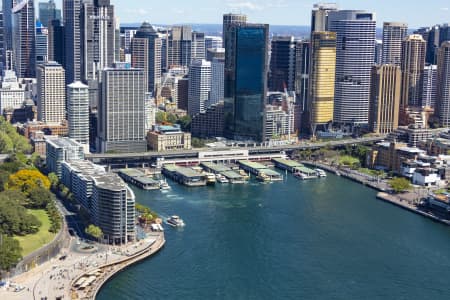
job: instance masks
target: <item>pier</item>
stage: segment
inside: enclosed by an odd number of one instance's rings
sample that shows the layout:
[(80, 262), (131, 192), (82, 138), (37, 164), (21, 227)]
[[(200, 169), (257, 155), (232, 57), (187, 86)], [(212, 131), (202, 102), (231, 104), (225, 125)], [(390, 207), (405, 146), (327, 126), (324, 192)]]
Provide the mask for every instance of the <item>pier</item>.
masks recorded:
[(168, 164), (170, 165), (164, 165), (162, 172), (164, 175), (179, 183), (189, 187), (206, 186), (207, 183), (205, 175), (195, 171), (193, 169), (185, 167), (181, 167), (174, 165)]
[(147, 190), (155, 190), (160, 188), (160, 186), (159, 182), (150, 178), (142, 172), (136, 169), (121, 169), (118, 173), (121, 178), (128, 183), (132, 184), (142, 189)]
[(222, 164), (218, 164), (210, 162), (203, 162), (205, 163), (201, 163), (201, 167), (207, 172), (209, 172), (215, 174), (219, 174), (225, 177), (230, 181), (228, 182), (235, 184), (240, 183), (244, 183), (246, 182), (245, 177), (228, 167)]
[(283, 175), (282, 175), (277, 172), (270, 169), (266, 166), (262, 164), (256, 162), (246, 161), (239, 161), (239, 164), (242, 169), (256, 176), (257, 176), (265, 181), (282, 181), (283, 179)]

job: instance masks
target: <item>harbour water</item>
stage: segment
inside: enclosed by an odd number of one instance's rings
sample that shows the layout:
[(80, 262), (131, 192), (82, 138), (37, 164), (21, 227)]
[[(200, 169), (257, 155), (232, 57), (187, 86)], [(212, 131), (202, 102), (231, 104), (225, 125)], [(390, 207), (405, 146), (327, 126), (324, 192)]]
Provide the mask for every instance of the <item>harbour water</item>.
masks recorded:
[(169, 181), (172, 189), (166, 192), (135, 190), (138, 202), (149, 206), (164, 216), (179, 214), (184, 220), (187, 226), (178, 230), (165, 226), (166, 247), (156, 255), (120, 273), (104, 286), (97, 299), (324, 299), (450, 299), (448, 280), (450, 276), (450, 228), (376, 199), (376, 192), (368, 188), (340, 177), (329, 174), (326, 179), (300, 181), (288, 175), (285, 181), (270, 184), (252, 183), (240, 185), (217, 185), (213, 187), (187, 188)]

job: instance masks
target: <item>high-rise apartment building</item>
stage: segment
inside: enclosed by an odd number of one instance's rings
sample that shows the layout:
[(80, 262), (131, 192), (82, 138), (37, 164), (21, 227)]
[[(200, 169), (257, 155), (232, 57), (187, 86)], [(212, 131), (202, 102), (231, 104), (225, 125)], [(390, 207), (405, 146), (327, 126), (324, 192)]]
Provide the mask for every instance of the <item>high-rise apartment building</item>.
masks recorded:
[(374, 52), (376, 33), (376, 23), (374, 14), (366, 11), (351, 11), (344, 10), (340, 11), (330, 11), (328, 17), (329, 31), (336, 32), (337, 36), (336, 70), (335, 89), (334, 120), (337, 124), (362, 125), (368, 124), (371, 70), (374, 60)]
[(264, 138), (264, 114), (266, 101), (267, 87), (268, 59), (268, 45), (269, 25), (265, 24), (250, 24), (232, 24), (227, 28), (228, 40), (231, 43), (227, 45), (227, 49), (234, 49), (232, 57), (226, 54), (225, 69), (225, 83), (226, 135), (228, 138), (240, 140), (252, 140), (262, 142)]
[(62, 174), (62, 163), (66, 161), (73, 160), (84, 160), (84, 155), (83, 146), (79, 143), (74, 140), (68, 138), (62, 137), (52, 137), (46, 139), (46, 166), (48, 171), (55, 173), (61, 180)]
[(383, 39), (382, 64), (393, 64), (399, 66), (401, 65), (402, 41), (407, 37), (408, 31), (408, 26), (406, 23), (394, 22), (383, 22)]
[(405, 107), (410, 106), (416, 107), (421, 106), (421, 102), (423, 85), (423, 74), (425, 65), (426, 43), (421, 35), (410, 35), (402, 42), (402, 57), (401, 61), (402, 79), (403, 81), (402, 85), (401, 108), (403, 112)]
[(440, 126), (445, 127), (450, 127), (450, 41), (448, 41), (443, 43), (439, 49), (438, 54), (438, 79), (436, 111), (436, 115), (440, 118), (439, 119)]
[(131, 42), (131, 57), (132, 67), (144, 70), (147, 80), (146, 80), (149, 92), (155, 92), (157, 88), (161, 86), (161, 77), (162, 73), (161, 68), (161, 61), (162, 41), (152, 25), (146, 22), (144, 22), (136, 33)]
[(67, 86), (67, 113), (69, 132), (69, 138), (73, 139), (85, 146), (85, 150), (89, 150), (89, 91), (88, 86), (83, 84), (79, 81), (78, 81)]
[(394, 64), (374, 66), (372, 72), (371, 95), (369, 121), (369, 127), (372, 132), (379, 134), (386, 134), (391, 132), (398, 128), (399, 120), (400, 97), (401, 91), (401, 72), (400, 67)]
[(65, 32), (65, 41), (66, 59), (65, 63), (66, 69), (66, 83), (70, 84), (76, 81), (81, 81), (81, 20), (80, 16), (81, 10), (82, 0), (63, 0), (63, 8)]
[(13, 50), (15, 61), (15, 70), (18, 77), (27, 78), (34, 78), (36, 74), (35, 47), (35, 15), (34, 0), (25, 0), (15, 5), (12, 11), (13, 15)]
[(278, 91), (282, 92), (286, 89), (289, 91), (295, 91), (296, 59), (296, 42), (293, 36), (277, 36), (272, 39), (271, 44), (270, 69), (269, 74), (269, 91)]
[(48, 27), (50, 26), (52, 21), (55, 20), (61, 20), (61, 10), (56, 8), (56, 4), (55, 4), (54, 0), (50, 0), (47, 2), (39, 2), (38, 9), (39, 7), (39, 20), (43, 25), (44, 27)]
[(437, 93), (437, 80), (438, 74), (437, 65), (429, 65), (424, 67), (423, 81), (422, 102), (422, 106), (431, 108), (435, 108)]
[(36, 23), (35, 50), (36, 48), (35, 52), (36, 58), (35, 56), (36, 65), (38, 65), (44, 63), (49, 60), (48, 59), (48, 53), (49, 53), (48, 49), (49, 41), (48, 30), (47, 28), (43, 26), (43, 24), (38, 21)]
[(194, 60), (190, 67), (189, 74), (188, 109), (188, 113), (191, 117), (196, 114), (204, 112), (207, 107), (207, 103), (209, 99), (211, 88), (211, 62), (207, 61), (203, 59), (204, 60)]
[(147, 150), (145, 135), (145, 112), (146, 78), (143, 70), (131, 68), (127, 63), (116, 64), (114, 68), (108, 68), (103, 71), (101, 88), (102, 87), (98, 110), (98, 145), (97, 149), (102, 153), (110, 151), (125, 152), (142, 152)]
[(38, 97), (37, 101), (38, 115), (38, 120), (48, 123), (55, 124), (59, 124), (64, 120), (66, 120), (66, 110), (65, 71), (61, 65), (55, 62), (48, 62), (37, 66), (37, 81)]
[(314, 137), (318, 125), (326, 125), (333, 121), (334, 103), (335, 76), (336, 66), (336, 33), (324, 31), (316, 31), (312, 33), (311, 47), (312, 53), (310, 62), (311, 66), (309, 77), (309, 99), (307, 107), (308, 115), (308, 120)]

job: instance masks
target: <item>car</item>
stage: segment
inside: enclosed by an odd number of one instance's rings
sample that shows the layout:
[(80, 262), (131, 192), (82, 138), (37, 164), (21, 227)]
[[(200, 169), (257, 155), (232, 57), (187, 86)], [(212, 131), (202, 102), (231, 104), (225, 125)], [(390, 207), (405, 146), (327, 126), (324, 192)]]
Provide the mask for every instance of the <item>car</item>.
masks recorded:
[(66, 259), (67, 257), (67, 255), (62, 255), (64, 256), (59, 257), (59, 261), (60, 259), (61, 261)]
[(74, 236), (75, 234), (74, 230), (71, 228), (69, 228), (68, 231), (71, 236)]

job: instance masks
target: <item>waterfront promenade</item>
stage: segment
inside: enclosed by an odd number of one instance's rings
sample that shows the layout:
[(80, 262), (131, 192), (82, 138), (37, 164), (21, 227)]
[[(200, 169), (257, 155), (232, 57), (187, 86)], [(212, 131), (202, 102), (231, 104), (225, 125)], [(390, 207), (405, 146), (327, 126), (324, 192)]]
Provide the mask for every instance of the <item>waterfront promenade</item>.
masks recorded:
[[(13, 300), (46, 299), (94, 299), (97, 292), (106, 281), (117, 273), (132, 264), (148, 257), (157, 252), (164, 246), (165, 242), (164, 233), (149, 233), (147, 238), (136, 243), (132, 243), (122, 246), (115, 246), (99, 245), (99, 249), (89, 253), (84, 253), (78, 250), (79, 246), (77, 241), (73, 240), (70, 247), (63, 250), (61, 255), (65, 257), (63, 260), (56, 258), (49, 261), (22, 275), (10, 279), (13, 284), (24, 288), (19, 292), (14, 292), (13, 289), (4, 289), (0, 290), (0, 297)], [(74, 289), (74, 283), (80, 278), (87, 274), (91, 274), (94, 270), (100, 270), (99, 274), (91, 284), (82, 290)]]

